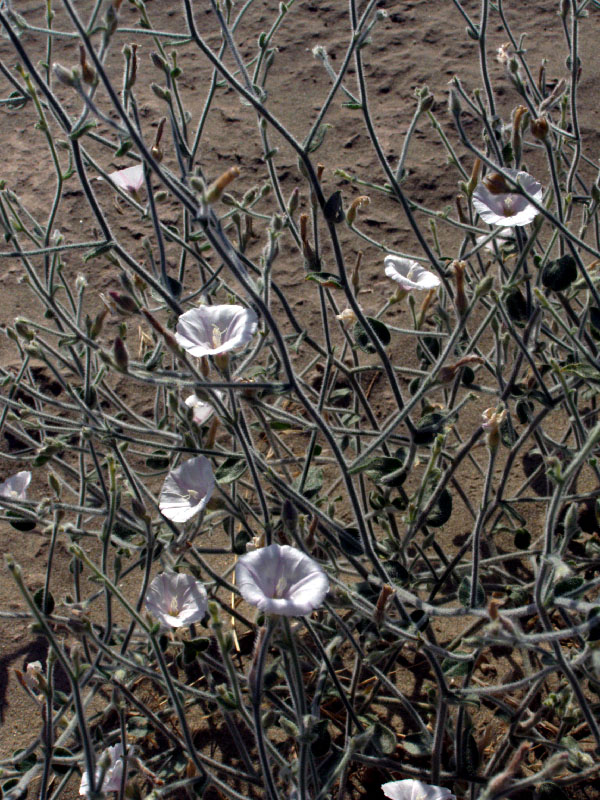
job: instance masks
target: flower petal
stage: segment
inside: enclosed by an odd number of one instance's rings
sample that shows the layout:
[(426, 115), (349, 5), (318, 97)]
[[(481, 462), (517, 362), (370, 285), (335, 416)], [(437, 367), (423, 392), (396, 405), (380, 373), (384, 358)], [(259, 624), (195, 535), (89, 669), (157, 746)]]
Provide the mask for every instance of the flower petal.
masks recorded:
[(236, 566), (236, 584), (245, 600), (267, 613), (289, 616), (298, 616), (310, 613), (322, 603), (329, 588), (328, 578), (317, 562), (298, 549), (285, 545), (273, 544), (248, 553), (240, 558)]
[(207, 594), (203, 584), (192, 576), (182, 573), (167, 572), (158, 574), (150, 584), (144, 602), (146, 609), (166, 628), (173, 628), (184, 627), (203, 619), (207, 610)]
[(253, 310), (237, 305), (200, 306), (182, 314), (178, 319), (175, 336), (177, 342), (193, 356), (198, 357), (209, 355), (215, 355), (244, 346), (252, 337), (257, 329), (258, 317)]
[[(504, 192), (492, 193), (483, 179), (477, 186), (473, 193), (472, 201), (474, 208), (484, 222), (502, 227), (522, 226), (530, 223), (539, 213), (535, 206), (525, 197), (517, 192)], [(517, 183), (521, 185), (524, 190), (538, 202), (542, 201), (543, 192), (541, 184), (526, 172), (513, 169), (505, 169), (504, 172)]]
[[(206, 402), (199, 399), (196, 394), (192, 394), (185, 399), (186, 406), (193, 409), (193, 421), (200, 426), (205, 424), (215, 412), (215, 408), (210, 402)], [(224, 393), (217, 391), (215, 393), (223, 403), (224, 397)]]
[(389, 255), (384, 258), (385, 274), (399, 284), (401, 289), (406, 291), (419, 290), (427, 290), (436, 288), (441, 284), (441, 280), (432, 272), (422, 267), (415, 261), (410, 259)]
[(413, 779), (407, 779), (385, 783), (381, 787), (384, 795), (391, 800), (455, 800), (455, 795), (444, 787), (426, 784), (421, 781)]
[(131, 193), (137, 192), (142, 186), (144, 182), (144, 171), (143, 164), (136, 164), (136, 165), (110, 173), (108, 177), (115, 185), (122, 189)]
[(8, 499), (17, 500), (21, 501), (26, 500), (26, 491), (31, 481), (32, 475), (31, 471), (21, 471), (10, 477), (0, 485), (0, 497), (4, 497)]
[(169, 472), (161, 490), (159, 501), (159, 509), (166, 518), (177, 523), (183, 523), (190, 519), (198, 513), (205, 507), (213, 492), (215, 483), (214, 475), (209, 460), (204, 456), (199, 456), (185, 462), (175, 469)]

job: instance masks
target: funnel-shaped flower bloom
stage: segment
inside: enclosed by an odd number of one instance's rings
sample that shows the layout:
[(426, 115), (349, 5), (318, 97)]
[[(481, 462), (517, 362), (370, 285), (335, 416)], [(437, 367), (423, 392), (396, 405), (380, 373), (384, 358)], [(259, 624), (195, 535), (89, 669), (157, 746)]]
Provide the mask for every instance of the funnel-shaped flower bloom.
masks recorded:
[(215, 483), (214, 475), (209, 460), (202, 455), (185, 462), (175, 469), (170, 471), (166, 478), (161, 491), (159, 501), (159, 509), (166, 518), (177, 523), (184, 523), (204, 508), (213, 492)]
[(258, 319), (256, 314), (253, 310), (237, 305), (225, 305), (202, 306), (192, 309), (179, 317), (176, 329), (175, 337), (178, 343), (193, 356), (200, 357), (220, 354), (244, 346), (256, 332)]
[(32, 475), (31, 471), (20, 471), (0, 484), (0, 496), (8, 499), (22, 501), (26, 500), (27, 487), (29, 486)]
[(455, 800), (455, 796), (447, 788), (426, 784), (416, 779), (406, 779), (404, 780), (389, 782), (381, 786), (384, 796), (393, 800)]
[(405, 291), (420, 290), (428, 290), (433, 289), (439, 286), (441, 282), (438, 276), (420, 266), (415, 260), (389, 255), (384, 258), (385, 274), (399, 284), (401, 289)]
[[(185, 398), (185, 405), (193, 409), (193, 420), (200, 426), (205, 424), (213, 414), (215, 410), (211, 403), (200, 400), (195, 393)], [(222, 392), (215, 391), (215, 393), (222, 402), (224, 396)]]
[(144, 169), (142, 164), (136, 164), (136, 165), (110, 173), (108, 177), (114, 184), (125, 191), (135, 194), (140, 190), (144, 182)]
[[(535, 206), (525, 197), (511, 189), (503, 176), (498, 173), (492, 173), (484, 178), (477, 186), (473, 193), (473, 205), (476, 211), (484, 222), (502, 227), (524, 226), (530, 223), (539, 213)], [(538, 203), (542, 201), (542, 185), (526, 172), (513, 169), (505, 169), (506, 174), (518, 184)]]
[[(121, 743), (107, 748), (102, 754), (96, 766), (95, 777), (96, 781), (98, 781), (103, 771), (103, 766), (108, 759), (109, 763), (105, 771), (101, 789), (103, 793), (111, 791), (118, 792), (120, 789), (124, 765), (123, 758), (123, 747)], [(84, 771), (80, 784), (79, 795), (90, 796), (90, 783), (87, 771)]]
[(207, 594), (203, 584), (195, 579), (190, 575), (179, 573), (161, 573), (154, 578), (150, 585), (144, 601), (146, 609), (160, 622), (163, 628), (173, 628), (184, 627), (203, 619), (207, 610)]
[(257, 549), (242, 556), (237, 563), (235, 572), (236, 584), (245, 600), (267, 613), (285, 616), (300, 616), (309, 613), (321, 604), (329, 588), (328, 578), (320, 566), (311, 558), (298, 549), (285, 545), (273, 544), (267, 547)]

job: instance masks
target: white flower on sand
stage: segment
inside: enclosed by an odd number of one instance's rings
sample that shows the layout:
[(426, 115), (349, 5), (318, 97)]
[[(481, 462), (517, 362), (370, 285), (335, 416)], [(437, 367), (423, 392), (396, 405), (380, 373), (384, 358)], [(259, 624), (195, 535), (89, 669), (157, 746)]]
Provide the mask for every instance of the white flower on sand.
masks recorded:
[(203, 619), (207, 611), (207, 594), (203, 584), (187, 574), (166, 572), (157, 575), (150, 584), (144, 601), (146, 609), (165, 627), (175, 628), (187, 626)]
[[(195, 393), (185, 399), (186, 406), (193, 409), (193, 420), (200, 426), (205, 424), (213, 414), (215, 410), (211, 403), (200, 400)], [(221, 402), (223, 402), (224, 396), (222, 392), (215, 392)]]
[(447, 788), (426, 784), (421, 781), (413, 779), (406, 779), (404, 780), (389, 782), (381, 786), (384, 795), (391, 800), (455, 800), (455, 796)]
[(213, 492), (215, 483), (214, 475), (209, 460), (202, 455), (185, 462), (169, 472), (161, 490), (159, 501), (159, 509), (166, 518), (176, 523), (183, 523), (190, 519), (205, 507)]
[(243, 555), (237, 562), (235, 573), (236, 583), (244, 599), (266, 613), (285, 616), (301, 616), (309, 613), (322, 603), (329, 588), (329, 581), (324, 571), (314, 560), (298, 549), (285, 545), (271, 544)]
[(244, 346), (256, 332), (258, 320), (256, 313), (252, 310), (241, 306), (224, 304), (225, 305), (200, 306), (184, 313), (178, 319), (175, 336), (178, 343), (194, 357), (199, 357), (221, 354)]
[(406, 291), (419, 290), (430, 290), (439, 286), (441, 282), (439, 278), (433, 272), (429, 271), (422, 267), (415, 261), (410, 259), (389, 255), (384, 258), (385, 273), (387, 276), (397, 282), (402, 290)]
[[(116, 792), (120, 790), (124, 766), (123, 757), (123, 745), (119, 743), (106, 749), (102, 754), (98, 760), (95, 772), (95, 780), (98, 781), (104, 771), (104, 775), (101, 788), (102, 792), (107, 792), (111, 791)], [(91, 796), (89, 776), (87, 771), (84, 771), (82, 777), (80, 785), (79, 794), (85, 796)]]
[[(492, 173), (484, 178), (477, 186), (473, 193), (473, 207), (484, 222), (502, 227), (524, 226), (530, 223), (539, 213), (535, 206), (523, 195), (511, 189), (504, 177), (498, 173)], [(526, 172), (506, 168), (505, 173), (539, 204), (542, 200), (542, 185)]]
[(0, 484), (0, 497), (12, 500), (22, 501), (26, 500), (27, 489), (30, 483), (32, 475), (31, 471), (20, 471)]
[(108, 177), (114, 184), (125, 191), (135, 194), (140, 190), (144, 182), (144, 169), (142, 164), (136, 164), (136, 165), (110, 173)]

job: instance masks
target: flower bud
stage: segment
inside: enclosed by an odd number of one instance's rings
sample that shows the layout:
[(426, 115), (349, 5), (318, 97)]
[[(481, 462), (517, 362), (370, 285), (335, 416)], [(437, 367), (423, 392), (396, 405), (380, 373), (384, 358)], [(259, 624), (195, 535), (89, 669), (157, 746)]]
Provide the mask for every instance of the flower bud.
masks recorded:
[(482, 427), (487, 433), (487, 439), (488, 447), (493, 451), (497, 450), (500, 438), (499, 428), (506, 418), (508, 413), (506, 409), (499, 411), (495, 408), (487, 408), (482, 414)]
[(466, 312), (468, 306), (468, 302), (466, 297), (464, 285), (464, 272), (466, 268), (466, 262), (462, 261), (454, 261), (451, 266), (454, 268), (454, 272), (456, 284), (456, 296), (455, 301), (458, 314), (462, 317)]
[(119, 336), (115, 338), (113, 346), (113, 355), (115, 363), (119, 370), (125, 372), (128, 370), (129, 356), (126, 346), (121, 337)]
[(115, 291), (109, 291), (108, 294), (114, 302), (117, 311), (125, 315), (135, 314), (139, 313), (138, 307), (132, 296), (121, 294)]
[(370, 198), (365, 195), (356, 198), (352, 203), (346, 213), (346, 220), (348, 225), (352, 226), (355, 220), (358, 210), (361, 206), (370, 204)]
[(231, 167), (211, 184), (209, 186), (206, 191), (205, 200), (207, 203), (211, 203), (219, 199), (227, 186), (240, 175), (240, 171), (238, 167)]
[(66, 86), (73, 87), (77, 85), (77, 82), (75, 74), (73, 70), (69, 70), (58, 63), (54, 63), (52, 67), (55, 78), (62, 84)]
[(531, 120), (530, 125), (530, 129), (532, 136), (536, 139), (540, 141), (545, 141), (548, 135), (549, 127), (547, 120), (544, 116), (539, 117), (539, 118)]
[(97, 76), (95, 70), (87, 63), (85, 47), (80, 42), (79, 48), (81, 72), (83, 81), (89, 85), (95, 85), (97, 81)]

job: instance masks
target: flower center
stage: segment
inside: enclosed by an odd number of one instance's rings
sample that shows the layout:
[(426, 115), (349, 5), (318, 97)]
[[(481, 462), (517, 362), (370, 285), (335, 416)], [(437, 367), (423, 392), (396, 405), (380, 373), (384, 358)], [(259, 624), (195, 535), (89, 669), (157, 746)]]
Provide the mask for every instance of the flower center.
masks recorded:
[(283, 576), (278, 579), (274, 592), (273, 599), (283, 599), (284, 596), (289, 587), (287, 577)]
[(200, 495), (198, 491), (189, 487), (188, 492), (182, 495), (183, 499), (189, 502), (198, 500)]
[(513, 199), (511, 196), (507, 196), (502, 203), (502, 207), (504, 216), (507, 217), (513, 216), (517, 213), (513, 206)]
[(213, 347), (217, 348), (217, 347), (221, 346), (222, 342), (222, 338), (223, 332), (215, 325), (213, 325), (213, 332), (212, 336), (213, 340)]
[(169, 613), (171, 616), (178, 617), (180, 612), (179, 606), (178, 603), (178, 599), (175, 597), (173, 597), (170, 604)]

